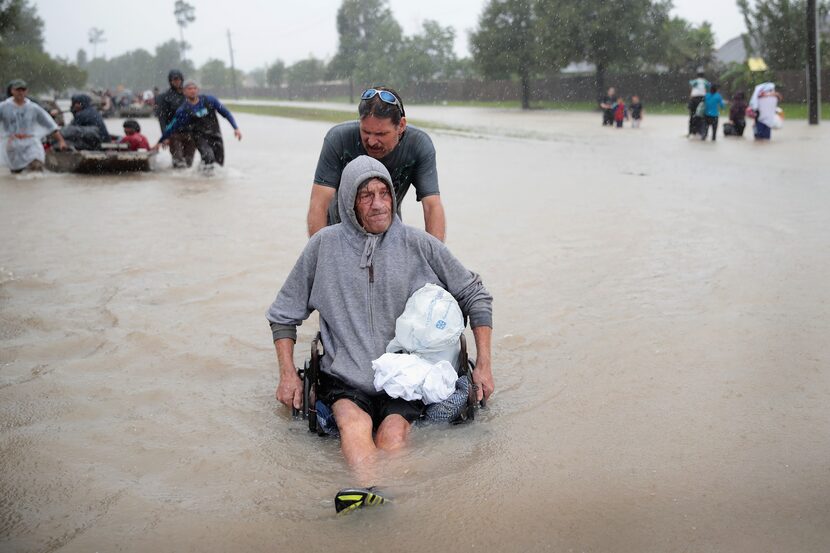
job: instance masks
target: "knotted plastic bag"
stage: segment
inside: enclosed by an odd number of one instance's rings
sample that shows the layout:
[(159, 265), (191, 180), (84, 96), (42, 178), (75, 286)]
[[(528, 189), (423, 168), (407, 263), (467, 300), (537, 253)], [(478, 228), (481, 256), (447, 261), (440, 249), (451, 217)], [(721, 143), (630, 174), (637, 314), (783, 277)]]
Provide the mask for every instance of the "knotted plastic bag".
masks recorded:
[(389, 353), (403, 352), (414, 353), (433, 364), (444, 359), (455, 367), (460, 349), (459, 339), (464, 330), (464, 322), (462, 313), (455, 298), (448, 292), (439, 286), (429, 283), (412, 294), (406, 304), (404, 311), (397, 319), (395, 336), (385, 349)]

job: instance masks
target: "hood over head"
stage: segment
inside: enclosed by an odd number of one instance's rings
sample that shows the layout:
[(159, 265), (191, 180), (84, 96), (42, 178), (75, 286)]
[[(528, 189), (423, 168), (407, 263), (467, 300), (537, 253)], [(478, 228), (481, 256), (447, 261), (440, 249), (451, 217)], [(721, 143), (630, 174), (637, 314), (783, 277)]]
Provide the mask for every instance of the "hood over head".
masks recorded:
[(184, 82), (184, 77), (182, 72), (177, 69), (173, 69), (169, 71), (168, 76), (168, 83), (172, 84), (172, 80), (176, 78), (180, 79)]
[(71, 103), (73, 104), (77, 103), (81, 105), (81, 109), (87, 109), (91, 104), (91, 99), (88, 95), (84, 94), (76, 94), (71, 97)]
[(392, 224), (395, 223), (397, 208), (396, 197), (390, 174), (384, 165), (379, 161), (367, 155), (363, 155), (356, 158), (346, 165), (342, 173), (337, 195), (341, 224), (349, 228), (350, 233), (365, 238), (364, 252), (361, 262), (361, 267), (371, 266), (375, 247), (382, 234), (369, 234), (358, 222), (354, 207), (358, 190), (363, 183), (373, 178), (377, 178), (386, 183), (392, 199)]
[(373, 178), (377, 178), (386, 183), (392, 198), (392, 208), (393, 214), (397, 212), (396, 199), (391, 177), (385, 166), (379, 161), (367, 155), (362, 155), (347, 164), (342, 173), (338, 193), (338, 206), (341, 221), (350, 225), (362, 234), (368, 234), (358, 222), (354, 207), (358, 190), (363, 183)]

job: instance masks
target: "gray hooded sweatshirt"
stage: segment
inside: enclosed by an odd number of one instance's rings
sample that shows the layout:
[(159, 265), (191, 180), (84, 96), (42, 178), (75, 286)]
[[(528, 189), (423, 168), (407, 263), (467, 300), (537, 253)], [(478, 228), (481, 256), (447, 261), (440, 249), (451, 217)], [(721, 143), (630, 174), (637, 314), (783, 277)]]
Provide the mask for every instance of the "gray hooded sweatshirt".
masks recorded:
[(388, 185), (393, 202), (392, 213), (396, 213), (395, 197), (389, 173), (382, 163), (368, 156), (360, 156), (346, 166), (341, 177), (338, 200), (341, 223), (324, 228), (312, 236), (267, 313), (274, 339), (289, 338), (296, 340), (296, 328), (316, 309), (320, 316), (320, 329), (325, 352), (321, 364), (322, 371), (369, 395), (381, 395), (374, 388), (371, 362), (385, 353), (385, 348), (394, 336), (396, 320), (404, 310), (408, 298), (427, 283), (433, 283), (449, 291), (456, 299), (472, 327), (492, 326), (492, 299), (477, 274), (464, 268), (441, 241), (421, 230), (407, 226), (395, 215), (389, 228), (382, 234), (370, 234), (358, 223), (354, 208), (358, 187), (371, 178), (378, 178)]

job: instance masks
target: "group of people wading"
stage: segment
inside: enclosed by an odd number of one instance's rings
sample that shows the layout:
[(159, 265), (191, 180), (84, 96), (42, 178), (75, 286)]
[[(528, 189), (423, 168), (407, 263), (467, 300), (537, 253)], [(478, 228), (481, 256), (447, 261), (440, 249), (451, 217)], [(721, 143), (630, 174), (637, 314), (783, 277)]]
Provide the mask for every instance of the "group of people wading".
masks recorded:
[[(774, 83), (766, 82), (756, 86), (748, 103), (744, 91), (736, 92), (729, 103), (729, 121), (723, 125), (724, 136), (743, 136), (747, 117), (754, 118), (753, 132), (755, 140), (770, 140), (771, 130), (781, 126), (781, 118), (778, 104), (783, 98), (776, 88)], [(711, 127), (711, 140), (716, 140), (720, 111), (727, 105), (719, 91), (719, 86), (707, 80), (703, 71), (699, 70), (695, 79), (689, 80), (690, 92), (688, 105), (689, 113), (688, 137), (700, 136), (701, 140), (706, 140)]]
[(182, 72), (178, 70), (171, 70), (168, 75), (169, 89), (155, 99), (155, 111), (159, 121), (162, 133), (158, 143), (152, 149), (156, 151), (162, 146), (169, 146), (174, 168), (191, 168), (197, 149), (201, 157), (201, 167), (204, 172), (211, 173), (216, 165), (224, 165), (224, 147), (222, 135), (218, 120), (217, 113), (223, 116), (233, 127), (235, 137), (241, 141), (242, 135), (233, 116), (221, 102), (213, 96), (199, 93), (199, 85), (193, 80), (185, 81)]

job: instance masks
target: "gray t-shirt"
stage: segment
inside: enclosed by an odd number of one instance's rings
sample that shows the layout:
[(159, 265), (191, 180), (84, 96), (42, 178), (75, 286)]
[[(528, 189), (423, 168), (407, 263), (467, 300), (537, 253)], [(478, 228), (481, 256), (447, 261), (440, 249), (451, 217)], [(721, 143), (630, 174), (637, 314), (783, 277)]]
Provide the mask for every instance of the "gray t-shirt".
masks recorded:
[[(425, 197), (439, 194), (435, 154), (435, 150), (431, 140), (425, 132), (409, 124), (397, 146), (389, 155), (380, 160), (390, 173), (395, 191), (399, 215), (401, 203), (410, 186), (415, 186), (416, 198), (419, 202)], [(352, 121), (335, 125), (326, 135), (315, 172), (314, 183), (331, 187), (336, 190), (339, 186), (342, 171), (347, 164), (358, 156), (367, 155), (360, 138), (359, 121)], [(336, 193), (328, 210), (329, 225), (340, 221)]]

